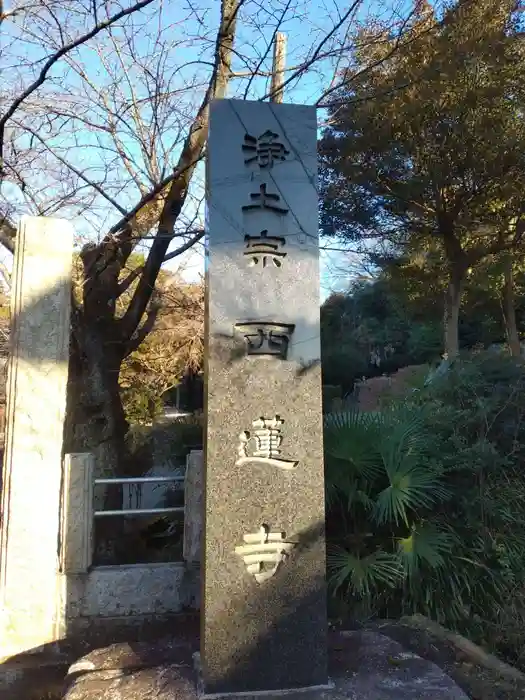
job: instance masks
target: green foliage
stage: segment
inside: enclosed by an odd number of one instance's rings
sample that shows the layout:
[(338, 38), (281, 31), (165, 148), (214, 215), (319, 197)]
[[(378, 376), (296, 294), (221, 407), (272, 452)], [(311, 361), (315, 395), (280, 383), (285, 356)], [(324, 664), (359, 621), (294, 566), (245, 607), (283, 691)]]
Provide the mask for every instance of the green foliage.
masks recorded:
[[(480, 0), (475, 3), (451, 2), (443, 18), (436, 17), (429, 5), (414, 14), (403, 37), (390, 36), (377, 22), (365, 29), (348, 70), (348, 80), (335, 98), (329, 126), (321, 143), (323, 222), (327, 233), (343, 234), (355, 239), (357, 234), (369, 235), (370, 230), (384, 232), (403, 229), (413, 239), (438, 234), (440, 214), (446, 217), (450, 233), (463, 239), (468, 247), (494, 237), (494, 232), (512, 209), (515, 216), (525, 174), (523, 155), (524, 129), (522, 111), (525, 95), (521, 78), (525, 56), (521, 39), (516, 37), (512, 16), (513, 0)], [(375, 70), (360, 70), (376, 61)], [(491, 230), (484, 230), (480, 223), (491, 224)]]
[(204, 288), (202, 284), (187, 284), (162, 270), (158, 278), (155, 299), (157, 306), (155, 321), (151, 330), (137, 348), (124, 359), (119, 376), (119, 382), (124, 409), (129, 423), (152, 423), (162, 412), (164, 395), (179, 384), (187, 370), (198, 372), (202, 365), (204, 322)]
[(321, 333), (324, 383), (341, 385), (344, 393), (352, 391), (356, 380), (396, 371), (403, 366), (430, 362), (439, 357), (441, 345), (441, 317), (434, 311), (427, 315), (425, 324), (420, 321), (413, 305), (408, 302), (406, 292), (398, 285), (394, 285), (386, 275), (379, 275), (377, 281), (356, 285), (346, 294), (334, 294), (325, 301), (321, 310)]
[(188, 415), (157, 422), (153, 425), (147, 425), (136, 423), (131, 425), (126, 436), (127, 455), (126, 474), (140, 476), (145, 474), (155, 463), (183, 462), (188, 454), (193, 449), (202, 449), (204, 427), (203, 416), (200, 412)]
[(132, 380), (127, 387), (121, 387), (121, 395), (126, 414), (126, 418), (130, 424), (137, 424), (146, 425), (151, 423), (162, 414), (163, 408), (163, 402), (161, 397), (142, 384), (134, 383)]
[(440, 351), (442, 347), (442, 337), (441, 324), (436, 322), (429, 322), (425, 323), (416, 323), (410, 326), (406, 343), (406, 353), (411, 363), (418, 364), (426, 362), (439, 356)]
[(384, 411), (374, 414), (346, 413), (326, 416), (325, 428), (329, 553), (328, 561), (334, 593), (350, 602), (358, 614), (392, 615), (419, 612), (459, 628), (477, 620), (493, 626), (500, 624), (509, 603), (525, 583), (525, 475), (521, 466), (525, 457), (525, 371), (523, 365), (498, 353), (484, 352), (460, 358), (445, 374), (435, 375), (428, 386), (411, 390), (402, 400), (392, 401)]
[[(325, 383), (342, 385), (345, 393), (351, 391), (356, 379), (394, 372), (405, 366), (424, 364), (439, 360), (442, 353), (442, 307), (436, 301), (443, 290), (439, 290), (435, 270), (421, 268), (417, 261), (402, 256), (379, 259), (380, 267), (374, 280), (353, 285), (346, 293), (331, 294), (321, 308), (321, 333), (323, 356), (323, 377)], [(488, 347), (495, 343), (506, 343), (501, 293), (503, 275), (497, 256), (492, 256), (477, 266), (466, 278), (459, 321), (459, 334), (460, 348)], [(521, 257), (515, 256), (513, 263), (517, 330), (522, 336), (525, 332), (525, 274)], [(381, 360), (379, 366), (372, 364), (373, 352), (378, 352)]]
[(322, 392), (323, 412), (329, 412), (334, 409), (334, 403), (342, 401), (342, 390), (341, 386), (331, 385), (324, 384), (322, 388)]
[(355, 344), (351, 342), (352, 338), (350, 336), (343, 345), (337, 345), (330, 340), (326, 340), (323, 344), (322, 349), (322, 366), (323, 382), (327, 385), (334, 385), (337, 381), (342, 388), (345, 394), (353, 389), (355, 380), (363, 376), (368, 376), (370, 369), (367, 357)]

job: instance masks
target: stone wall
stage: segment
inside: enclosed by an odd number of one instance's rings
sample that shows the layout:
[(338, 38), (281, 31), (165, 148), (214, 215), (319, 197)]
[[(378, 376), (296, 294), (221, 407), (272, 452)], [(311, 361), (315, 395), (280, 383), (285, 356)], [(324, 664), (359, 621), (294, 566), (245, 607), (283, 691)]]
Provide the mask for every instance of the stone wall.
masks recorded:
[(183, 589), (184, 572), (185, 568), (183, 563), (152, 564), (95, 568), (83, 575), (69, 575), (64, 583), (66, 590), (66, 617), (68, 630), (81, 627), (96, 619), (123, 618), (135, 618), (139, 620), (149, 616), (158, 616), (180, 612), (185, 607), (186, 595)]
[(60, 579), (60, 593), (65, 614), (65, 638), (81, 635), (92, 626), (104, 630), (106, 635), (123, 626), (138, 627), (149, 621), (162, 619), (188, 608), (198, 608), (200, 580), (200, 540), (202, 528), (203, 468), (203, 456), (200, 450), (190, 452), (187, 459), (187, 480), (185, 484), (185, 506), (184, 561), (176, 562), (93, 567), (89, 550), (93, 517), (88, 494), (92, 470), (91, 455), (67, 455), (64, 466), (64, 483), (67, 487), (63, 495), (63, 522), (62, 573)]

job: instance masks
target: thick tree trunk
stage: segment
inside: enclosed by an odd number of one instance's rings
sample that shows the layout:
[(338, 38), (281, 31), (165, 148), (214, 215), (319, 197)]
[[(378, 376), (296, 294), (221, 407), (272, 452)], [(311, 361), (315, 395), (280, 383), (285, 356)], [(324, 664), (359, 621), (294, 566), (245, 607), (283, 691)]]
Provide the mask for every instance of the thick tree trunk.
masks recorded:
[(444, 211), (438, 217), (438, 226), (441, 237), (448, 266), (448, 283), (445, 295), (443, 328), (444, 336), (444, 354), (446, 359), (453, 360), (459, 353), (459, 316), (463, 281), (470, 262), (460, 242), (455, 233), (453, 222), (449, 214)]
[[(95, 477), (125, 476), (126, 449), (125, 438), (128, 426), (122, 406), (118, 382), (120, 362), (115, 342), (100, 325), (87, 326), (84, 315), (76, 314), (72, 334), (64, 443), (66, 452), (91, 452), (95, 459)], [(116, 516), (95, 518), (95, 542), (94, 563), (99, 564), (116, 564), (121, 562), (124, 544), (124, 518)], [(93, 504), (95, 510), (121, 510), (123, 505), (123, 487), (118, 485), (95, 487)]]
[(512, 254), (508, 252), (504, 254), (504, 280), (501, 292), (501, 302), (507, 340), (511, 356), (516, 357), (521, 357), (521, 346), (517, 326), (514, 299), (514, 285), (512, 265)]
[[(128, 426), (123, 409), (118, 382), (120, 366), (119, 354), (112, 347), (112, 339), (99, 327), (75, 327), (74, 336), (71, 345), (67, 413), (65, 436), (66, 451), (84, 451), (94, 453), (96, 476), (110, 476), (123, 473), (125, 458), (125, 437)], [(84, 325), (85, 321), (81, 318), (80, 324)]]
[(459, 313), (460, 309), (463, 278), (463, 272), (459, 266), (453, 266), (450, 271), (448, 286), (445, 294), (444, 317), (444, 352), (447, 358), (451, 359), (455, 357), (459, 354)]

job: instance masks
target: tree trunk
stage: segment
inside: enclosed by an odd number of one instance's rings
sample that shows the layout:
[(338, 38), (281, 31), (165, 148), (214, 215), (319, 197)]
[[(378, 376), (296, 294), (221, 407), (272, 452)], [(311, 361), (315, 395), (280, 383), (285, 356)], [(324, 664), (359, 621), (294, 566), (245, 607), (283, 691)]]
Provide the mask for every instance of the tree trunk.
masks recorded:
[(66, 426), (64, 440), (67, 452), (84, 451), (94, 453), (96, 476), (110, 476), (123, 473), (126, 455), (125, 438), (128, 426), (123, 409), (118, 382), (121, 360), (113, 339), (99, 327), (89, 327), (84, 316), (78, 316), (71, 344)]
[[(66, 421), (64, 435), (65, 452), (91, 452), (94, 456), (95, 477), (125, 476), (126, 453), (125, 438), (128, 426), (123, 409), (118, 383), (120, 363), (117, 343), (100, 325), (88, 324), (83, 314), (75, 313), (70, 351), (70, 357)], [(121, 564), (125, 545), (124, 532), (124, 519), (120, 516), (95, 518), (94, 528), (95, 541), (94, 564)], [(121, 485), (101, 486), (94, 489), (93, 510), (121, 510), (123, 506), (123, 489)]]
[(447, 290), (445, 294), (444, 325), (444, 353), (448, 359), (452, 359), (459, 354), (459, 315), (461, 300), (462, 286), (464, 273), (459, 265), (451, 267)]
[(507, 340), (511, 356), (516, 357), (521, 357), (521, 346), (517, 326), (514, 299), (514, 287), (512, 263), (512, 255), (509, 251), (504, 254), (504, 280), (501, 292), (501, 303)]

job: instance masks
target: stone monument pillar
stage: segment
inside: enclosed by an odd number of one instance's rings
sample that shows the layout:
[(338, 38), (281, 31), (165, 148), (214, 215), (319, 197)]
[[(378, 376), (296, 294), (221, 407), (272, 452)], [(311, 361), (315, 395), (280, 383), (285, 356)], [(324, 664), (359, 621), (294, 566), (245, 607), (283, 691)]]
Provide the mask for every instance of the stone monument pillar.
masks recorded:
[(316, 111), (311, 107), (219, 99), (211, 106), (207, 180), (208, 228), (206, 332), (206, 372), (205, 505), (203, 555), (201, 670), (204, 694), (243, 693), (326, 686), (327, 679), (324, 505), (320, 353)]
[(9, 366), (7, 393), (6, 442), (2, 483), (0, 586), (1, 620), (0, 656), (4, 657), (32, 650), (55, 640), (60, 622), (58, 569), (63, 430), (65, 411), (69, 345), (73, 231), (68, 221), (49, 218), (24, 217), (18, 231), (14, 264), (11, 306), (11, 354)]

